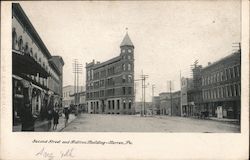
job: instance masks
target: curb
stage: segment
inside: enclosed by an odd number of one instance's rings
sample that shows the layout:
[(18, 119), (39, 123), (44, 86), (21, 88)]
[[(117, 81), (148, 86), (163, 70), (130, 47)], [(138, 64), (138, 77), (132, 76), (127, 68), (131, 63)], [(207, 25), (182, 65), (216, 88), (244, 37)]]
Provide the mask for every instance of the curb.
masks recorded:
[(77, 116), (75, 116), (75, 118), (71, 120), (71, 121), (67, 123), (67, 125), (63, 127), (59, 130), (58, 131), (58, 132), (62, 132), (63, 128), (64, 129), (75, 120), (79, 117)]

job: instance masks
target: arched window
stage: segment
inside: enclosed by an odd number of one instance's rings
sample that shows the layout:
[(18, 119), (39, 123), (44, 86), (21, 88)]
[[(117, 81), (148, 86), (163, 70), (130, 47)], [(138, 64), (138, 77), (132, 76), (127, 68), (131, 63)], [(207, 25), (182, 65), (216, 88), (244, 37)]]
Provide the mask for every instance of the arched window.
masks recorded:
[(128, 64), (128, 70), (131, 71), (131, 64)]
[(123, 109), (126, 109), (126, 103), (124, 99), (123, 104)]
[(127, 70), (126, 69), (126, 65), (124, 63), (123, 65), (123, 71)]
[(132, 103), (130, 99), (129, 102), (129, 109), (131, 109)]
[(128, 82), (131, 83), (132, 81), (132, 75), (128, 75)]
[(18, 50), (21, 51), (23, 50), (23, 43), (22, 36), (20, 36), (18, 42)]
[(17, 35), (15, 29), (16, 28), (13, 28), (12, 35), (12, 47), (13, 49), (17, 49), (17, 45), (16, 47), (17, 41)]
[(28, 42), (25, 43), (24, 52), (27, 54), (29, 54), (29, 49)]

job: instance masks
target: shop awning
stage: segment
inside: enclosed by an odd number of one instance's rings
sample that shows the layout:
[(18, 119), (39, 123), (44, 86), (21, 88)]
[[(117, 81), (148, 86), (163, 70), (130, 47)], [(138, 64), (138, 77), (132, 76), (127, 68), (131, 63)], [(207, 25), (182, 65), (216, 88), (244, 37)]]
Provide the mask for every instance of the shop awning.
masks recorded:
[(13, 73), (19, 74), (22, 73), (36, 76), (37, 74), (38, 72), (40, 76), (41, 77), (46, 78), (50, 76), (48, 72), (38, 63), (29, 55), (21, 53), (21, 52), (13, 50), (12, 53), (12, 69)]

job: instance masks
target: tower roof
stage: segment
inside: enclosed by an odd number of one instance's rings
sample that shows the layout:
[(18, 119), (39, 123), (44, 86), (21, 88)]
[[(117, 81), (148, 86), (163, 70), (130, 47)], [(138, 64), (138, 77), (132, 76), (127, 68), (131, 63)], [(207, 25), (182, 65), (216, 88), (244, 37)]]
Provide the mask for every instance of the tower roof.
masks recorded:
[(121, 42), (120, 47), (123, 46), (134, 46), (127, 32), (125, 36), (123, 39), (122, 44)]

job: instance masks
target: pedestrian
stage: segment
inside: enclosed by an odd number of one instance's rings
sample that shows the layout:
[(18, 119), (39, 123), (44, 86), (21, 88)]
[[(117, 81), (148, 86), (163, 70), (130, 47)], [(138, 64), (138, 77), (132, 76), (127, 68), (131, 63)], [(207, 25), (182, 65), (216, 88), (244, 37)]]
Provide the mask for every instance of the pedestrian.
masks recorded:
[(51, 128), (51, 125), (53, 116), (52, 113), (51, 109), (49, 109), (48, 112), (48, 118), (47, 116), (48, 120), (48, 132)]
[(22, 106), (21, 119), (21, 123), (22, 125), (21, 130), (24, 131), (34, 131), (34, 118), (32, 114), (31, 105), (29, 102), (30, 101), (26, 101), (24, 104), (23, 108)]
[(56, 130), (57, 128), (57, 126), (59, 122), (58, 123), (59, 117), (59, 112), (57, 108), (53, 113), (53, 130)]
[(68, 123), (69, 115), (69, 110), (67, 106), (64, 110), (65, 120), (65, 128), (67, 124)]

